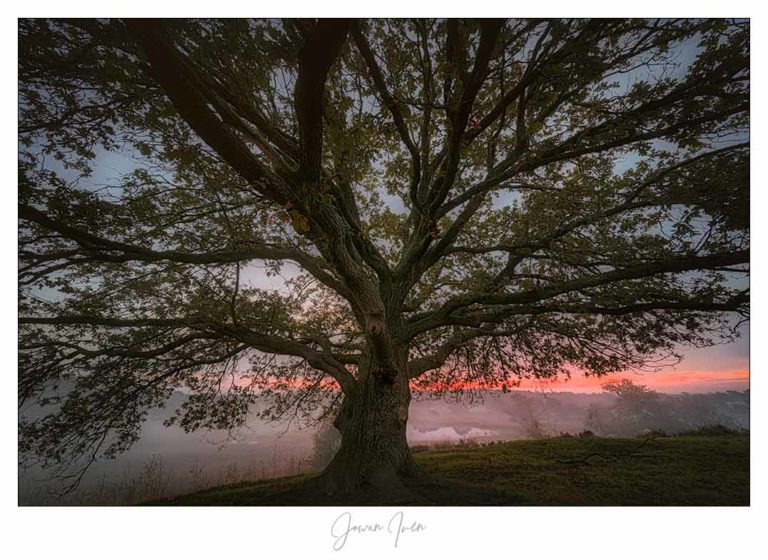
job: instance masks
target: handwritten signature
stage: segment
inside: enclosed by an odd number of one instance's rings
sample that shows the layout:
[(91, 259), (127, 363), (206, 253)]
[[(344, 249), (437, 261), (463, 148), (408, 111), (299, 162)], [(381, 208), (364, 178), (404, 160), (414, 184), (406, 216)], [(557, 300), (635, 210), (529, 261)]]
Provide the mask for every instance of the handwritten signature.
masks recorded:
[(410, 522), (406, 522), (403, 512), (399, 511), (393, 515), (385, 526), (377, 522), (371, 523), (353, 523), (351, 512), (344, 512), (334, 521), (331, 527), (331, 535), (334, 539), (333, 549), (337, 551), (341, 550), (346, 544), (350, 534), (382, 533), (384, 532), (393, 536), (394, 548), (398, 546), (401, 536), (406, 533), (419, 533), (426, 530), (426, 526), (417, 521)]

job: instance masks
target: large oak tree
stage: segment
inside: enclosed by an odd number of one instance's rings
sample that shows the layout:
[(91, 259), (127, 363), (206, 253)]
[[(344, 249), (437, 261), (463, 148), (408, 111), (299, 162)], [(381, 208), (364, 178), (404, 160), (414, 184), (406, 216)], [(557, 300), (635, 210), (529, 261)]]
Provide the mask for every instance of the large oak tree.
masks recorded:
[[(238, 427), (258, 399), (271, 404), (263, 414), (332, 412), (343, 439), (340, 450), (319, 480), (330, 493), (366, 484), (397, 491), (417, 473), (405, 439), (411, 393), (507, 387), (522, 377), (554, 378), (578, 371), (596, 375), (646, 367), (690, 344), (705, 345), (733, 337), (735, 320), (747, 314), (749, 26), (728, 20), (452, 20), (165, 20), (20, 20), (19, 297), (19, 405), (39, 404), (45, 412), (21, 417), (21, 452), (59, 465), (118, 453), (134, 443), (146, 412), (183, 387), (190, 396), (170, 420), (189, 430)], [(278, 289), (266, 289), (256, 271), (288, 276)], [(120, 177), (104, 185), (102, 168), (116, 161)]]

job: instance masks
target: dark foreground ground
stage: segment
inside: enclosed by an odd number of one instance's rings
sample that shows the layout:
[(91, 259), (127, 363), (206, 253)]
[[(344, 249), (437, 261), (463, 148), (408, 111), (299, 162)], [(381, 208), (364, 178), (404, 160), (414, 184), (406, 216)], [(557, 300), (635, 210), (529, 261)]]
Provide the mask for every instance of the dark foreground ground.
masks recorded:
[[(613, 439), (589, 437), (515, 441), (468, 449), (457, 448), (415, 453), (416, 461), (434, 478), (434, 484), (411, 487), (415, 498), (399, 505), (749, 505), (749, 435), (697, 436)], [(234, 484), (157, 502), (152, 505), (264, 505), (396, 505), (387, 497), (364, 491), (340, 497), (327, 497), (310, 484), (310, 475)]]

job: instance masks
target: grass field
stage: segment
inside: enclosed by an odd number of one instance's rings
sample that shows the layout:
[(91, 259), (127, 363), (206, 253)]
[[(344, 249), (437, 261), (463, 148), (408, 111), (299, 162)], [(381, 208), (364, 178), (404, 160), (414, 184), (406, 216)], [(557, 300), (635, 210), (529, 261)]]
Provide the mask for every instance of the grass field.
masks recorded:
[[(614, 439), (590, 437), (515, 441), (468, 449), (459, 448), (419, 452), (415, 454), (416, 461), (434, 478), (435, 484), (412, 488), (419, 497), (408, 505), (725, 505), (749, 505), (749, 435), (701, 436)], [(321, 494), (308, 484), (310, 475), (242, 483), (215, 488), (167, 500), (157, 501), (153, 505), (337, 505), (388, 504), (386, 497), (369, 493), (330, 498)]]

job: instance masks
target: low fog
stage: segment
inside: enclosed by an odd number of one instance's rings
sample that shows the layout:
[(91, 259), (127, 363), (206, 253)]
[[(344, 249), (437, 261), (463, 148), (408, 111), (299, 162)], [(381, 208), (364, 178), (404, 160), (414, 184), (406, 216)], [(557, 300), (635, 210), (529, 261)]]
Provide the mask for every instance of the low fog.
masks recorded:
[[(50, 478), (49, 473), (37, 467), (22, 468), (19, 472), (19, 500), (21, 504), (127, 504), (193, 491), (216, 485), (269, 477), (288, 476), (320, 470), (333, 454), (338, 434), (329, 426), (307, 427), (291, 422), (268, 424), (255, 418), (232, 438), (223, 432), (185, 433), (179, 427), (163, 427), (163, 422), (186, 396), (177, 391), (165, 409), (152, 410), (143, 428), (141, 439), (127, 452), (116, 459), (97, 461), (89, 470), (76, 490), (61, 496), (62, 484)], [(703, 394), (667, 394), (640, 390), (631, 384), (617, 391), (587, 394), (537, 391), (483, 392), (472, 399), (448, 400), (415, 395), (410, 408), (408, 439), (415, 450), (448, 444), (473, 445), (491, 442), (570, 435), (619, 437), (653, 435), (660, 436), (713, 426), (740, 429), (749, 429), (749, 391), (732, 391)]]

